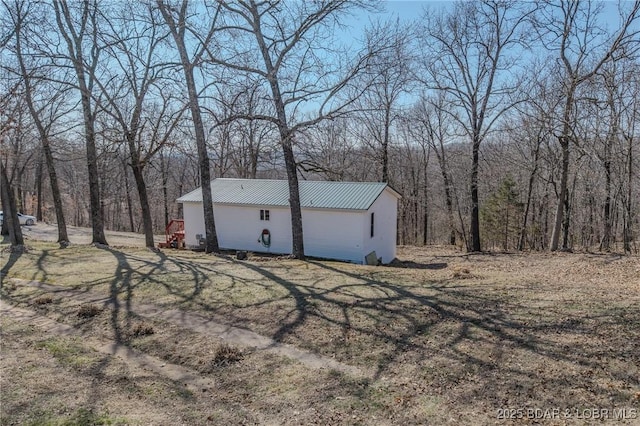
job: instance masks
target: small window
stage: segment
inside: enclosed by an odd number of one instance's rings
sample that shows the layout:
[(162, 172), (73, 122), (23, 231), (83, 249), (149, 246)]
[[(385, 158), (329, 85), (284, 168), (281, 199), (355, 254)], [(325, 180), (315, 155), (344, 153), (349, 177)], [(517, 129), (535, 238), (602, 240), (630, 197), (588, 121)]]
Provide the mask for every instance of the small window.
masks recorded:
[(374, 215), (373, 211), (370, 215), (370, 237), (373, 238), (374, 236)]
[(270, 217), (270, 211), (261, 209), (260, 212), (260, 220), (263, 221), (269, 221)]

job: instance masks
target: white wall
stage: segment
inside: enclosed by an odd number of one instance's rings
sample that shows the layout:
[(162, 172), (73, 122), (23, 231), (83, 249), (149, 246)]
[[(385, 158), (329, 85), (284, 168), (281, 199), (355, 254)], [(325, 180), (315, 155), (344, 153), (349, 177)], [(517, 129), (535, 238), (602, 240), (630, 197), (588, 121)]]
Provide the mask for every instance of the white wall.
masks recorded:
[(346, 211), (303, 209), (302, 216), (305, 254), (309, 256), (325, 258), (345, 260), (357, 263), (364, 263), (362, 226), (361, 225), (363, 213), (356, 211)]
[[(342, 211), (315, 209), (303, 209), (302, 215), (304, 236), (305, 254), (309, 256), (344, 260), (356, 263), (364, 263), (364, 256), (374, 250), (384, 263), (392, 261), (396, 255), (396, 237), (397, 199), (385, 189), (367, 212), (357, 211)], [(290, 208), (270, 207), (217, 205), (213, 208), (220, 249), (226, 249), (283, 254), (291, 253), (292, 247)], [(183, 207), (185, 223), (185, 240), (188, 247), (197, 247), (199, 244), (196, 238), (197, 234), (205, 234), (204, 216), (202, 203), (185, 203)], [(271, 247), (265, 247), (259, 241), (262, 229), (269, 229), (271, 236)], [(370, 212), (375, 212), (375, 230), (374, 237), (370, 238)], [(270, 221), (260, 221), (260, 209), (270, 210)]]
[(185, 229), (185, 244), (189, 247), (198, 247), (199, 243), (196, 238), (196, 234), (205, 234), (204, 214), (202, 202), (185, 202), (183, 205), (183, 214)]
[[(382, 263), (390, 263), (396, 256), (397, 206), (397, 198), (385, 189), (369, 209), (365, 216), (363, 230), (364, 234), (364, 253), (365, 255), (375, 250), (378, 258), (382, 258)], [(370, 238), (370, 213), (374, 212), (374, 237)]]
[[(214, 207), (214, 215), (220, 248), (226, 249), (245, 250), (259, 252), (267, 252), (281, 254), (291, 253), (292, 247), (290, 212), (288, 208), (249, 206), (216, 205)], [(271, 247), (264, 247), (259, 240), (263, 229), (268, 229), (271, 236)], [(270, 221), (260, 221), (260, 209), (269, 210)]]
[[(292, 253), (292, 244), (290, 218), (290, 210), (285, 208), (242, 206), (231, 206), (214, 204), (214, 215), (219, 246), (223, 249), (245, 250), (258, 252), (285, 253)], [(189, 203), (183, 203), (183, 208), (185, 224), (185, 242), (188, 247), (196, 247), (200, 244), (195, 236), (201, 233), (204, 237), (205, 231), (204, 214), (202, 202)], [(263, 229), (269, 229), (271, 236), (271, 245), (265, 248), (259, 240)], [(267, 209), (270, 213), (269, 221), (260, 221), (260, 209)]]

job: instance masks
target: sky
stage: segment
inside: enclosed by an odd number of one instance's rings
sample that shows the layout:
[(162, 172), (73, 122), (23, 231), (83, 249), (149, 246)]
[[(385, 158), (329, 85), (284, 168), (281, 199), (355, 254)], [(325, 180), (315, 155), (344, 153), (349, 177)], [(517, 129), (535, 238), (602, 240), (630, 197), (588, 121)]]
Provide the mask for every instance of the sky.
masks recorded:
[(351, 34), (357, 34), (364, 33), (364, 29), (370, 21), (378, 19), (382, 20), (399, 18), (399, 20), (408, 22), (419, 18), (422, 14), (425, 8), (435, 8), (440, 9), (450, 7), (454, 1), (438, 1), (416, 0), (412, 1), (406, 0), (388, 0), (384, 2), (384, 12), (377, 14), (372, 14), (368, 12), (360, 12), (345, 21), (346, 25), (353, 30)]
[(395, 15), (403, 19), (408, 19), (408, 20), (419, 17), (425, 7), (435, 8), (437, 9), (446, 8), (453, 4), (453, 1), (437, 1), (417, 0), (413, 1), (405, 0), (387, 0), (386, 3), (387, 14)]
[[(429, 8), (437, 10), (441, 10), (449, 8), (454, 4), (454, 0), (387, 0), (383, 2), (385, 6), (385, 11), (377, 15), (373, 15), (367, 12), (360, 12), (345, 23), (354, 30), (354, 33), (363, 31), (367, 23), (372, 19), (381, 18), (381, 19), (398, 17), (402, 21), (409, 21), (420, 18), (425, 8)], [(603, 20), (609, 25), (619, 25), (618, 5), (618, 1), (614, 0), (603, 0), (604, 8), (604, 13)], [(632, 0), (622, 0), (622, 4), (630, 7), (632, 4)]]

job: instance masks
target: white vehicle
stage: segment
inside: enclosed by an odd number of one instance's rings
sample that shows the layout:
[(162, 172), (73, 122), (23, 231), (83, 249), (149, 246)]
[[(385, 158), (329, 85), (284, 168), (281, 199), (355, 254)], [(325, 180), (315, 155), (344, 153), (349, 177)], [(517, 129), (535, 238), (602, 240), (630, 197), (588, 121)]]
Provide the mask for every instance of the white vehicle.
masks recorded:
[[(24, 225), (31, 226), (35, 224), (36, 222), (36, 217), (19, 213), (18, 212), (18, 217), (20, 225)], [(3, 212), (4, 211), (0, 211), (0, 227), (2, 224), (4, 219)]]

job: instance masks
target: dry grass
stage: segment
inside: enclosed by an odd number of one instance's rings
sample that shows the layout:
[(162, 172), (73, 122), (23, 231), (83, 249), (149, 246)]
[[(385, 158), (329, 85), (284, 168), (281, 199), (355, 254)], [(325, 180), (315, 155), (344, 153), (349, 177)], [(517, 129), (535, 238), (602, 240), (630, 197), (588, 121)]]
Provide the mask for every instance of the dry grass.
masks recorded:
[(99, 315), (102, 310), (101, 308), (97, 306), (92, 304), (87, 304), (89, 305), (83, 305), (78, 309), (77, 316), (80, 318), (91, 318), (96, 316)]
[[(252, 257), (248, 262), (196, 253), (171, 251), (156, 254), (142, 249), (100, 249), (83, 245), (58, 250), (54, 244), (34, 243), (32, 251), (7, 259), (8, 276), (47, 282), (111, 299), (110, 305), (88, 322), (68, 314), (78, 307), (61, 300), (49, 306), (48, 315), (105, 338), (137, 338), (127, 343), (143, 351), (217, 378), (222, 401), (237, 409), (234, 415), (227, 411), (189, 418), (196, 424), (222, 420), (264, 423), (430, 423), (499, 424), (498, 409), (619, 409), (640, 410), (640, 259), (612, 254), (499, 254), (465, 255), (442, 248), (400, 248), (400, 261), (392, 267), (370, 267), (340, 263)], [(368, 378), (356, 379), (340, 374), (311, 372), (297, 363), (244, 350), (156, 321), (140, 320), (125, 309), (129, 300), (224, 317), (228, 322), (361, 368)], [(19, 285), (9, 293), (4, 280), (2, 296), (15, 303), (32, 306), (42, 294), (33, 288)], [(107, 392), (105, 405), (112, 404)]]
[(140, 322), (135, 324), (132, 331), (133, 336), (136, 337), (148, 336), (153, 334), (156, 332), (155, 331), (152, 325), (146, 322)]
[(49, 304), (53, 302), (53, 298), (50, 296), (46, 295), (37, 298), (33, 300), (33, 304), (38, 305), (45, 305)]
[(236, 363), (242, 360), (243, 356), (242, 351), (235, 347), (231, 346), (227, 344), (222, 344), (224, 345), (220, 345), (216, 351), (213, 361), (214, 365), (219, 366), (225, 366)]

